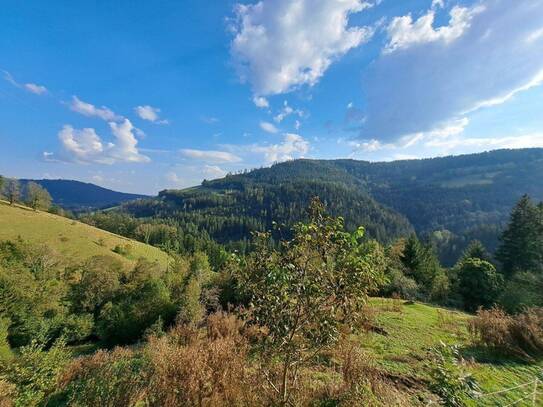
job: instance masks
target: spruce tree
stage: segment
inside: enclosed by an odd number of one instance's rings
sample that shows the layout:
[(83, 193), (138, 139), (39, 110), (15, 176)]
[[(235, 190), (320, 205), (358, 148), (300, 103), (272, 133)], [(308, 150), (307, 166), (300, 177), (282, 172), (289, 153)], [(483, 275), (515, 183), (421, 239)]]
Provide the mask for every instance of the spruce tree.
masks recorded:
[(542, 211), (542, 205), (536, 206), (528, 195), (524, 195), (512, 210), (509, 223), (505, 230), (500, 238), (501, 243), (496, 253), (496, 257), (502, 265), (503, 271), (506, 276), (509, 277), (519, 271), (543, 272), (543, 251), (542, 236), (543, 232)]

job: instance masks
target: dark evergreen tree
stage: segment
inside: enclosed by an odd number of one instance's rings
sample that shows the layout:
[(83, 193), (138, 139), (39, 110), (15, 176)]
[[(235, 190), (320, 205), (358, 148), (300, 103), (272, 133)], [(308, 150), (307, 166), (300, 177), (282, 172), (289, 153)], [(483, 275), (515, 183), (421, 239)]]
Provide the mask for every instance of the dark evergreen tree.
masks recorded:
[(520, 271), (543, 272), (543, 254), (542, 233), (543, 229), (542, 222), (541, 206), (536, 206), (532, 201), (528, 195), (524, 195), (512, 210), (509, 223), (507, 227), (500, 238), (501, 244), (496, 253), (496, 257), (502, 265), (504, 274), (509, 277)]
[(460, 263), (470, 258), (474, 258), (487, 261), (487, 262), (491, 262), (491, 256), (482, 243), (477, 240), (473, 240), (469, 245), (464, 252), (459, 262)]
[(403, 252), (400, 257), (401, 262), (405, 268), (405, 274), (409, 277), (413, 278), (423, 289), (428, 294), (431, 292), (434, 280), (437, 275), (441, 274), (441, 267), (433, 248), (430, 244), (425, 244), (419, 241), (415, 235), (412, 235), (406, 240)]

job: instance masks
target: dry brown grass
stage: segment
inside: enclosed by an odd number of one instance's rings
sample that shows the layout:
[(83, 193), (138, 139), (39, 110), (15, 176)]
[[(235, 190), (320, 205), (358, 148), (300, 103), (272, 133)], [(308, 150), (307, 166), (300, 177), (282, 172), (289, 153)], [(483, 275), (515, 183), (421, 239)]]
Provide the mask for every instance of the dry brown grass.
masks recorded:
[(13, 400), (16, 395), (16, 387), (12, 384), (0, 378), (0, 407), (12, 407), (14, 404)]
[(247, 362), (248, 343), (241, 333), (243, 324), (232, 315), (220, 313), (209, 317), (206, 335), (199, 334), (191, 329), (185, 330), (179, 328), (171, 335), (150, 340), (146, 352), (150, 365), (150, 377), (148, 389), (148, 403), (152, 406), (170, 407), (183, 405), (198, 406), (251, 406), (264, 404), (255, 388), (257, 375)]
[(69, 406), (102, 406), (106, 407), (127, 406), (132, 406), (145, 398), (145, 374), (141, 359), (137, 358), (135, 352), (126, 348), (117, 348), (110, 352), (101, 350), (91, 356), (75, 359), (65, 372), (61, 380), (59, 388), (66, 390), (69, 398)]
[(476, 317), (470, 321), (469, 329), (472, 339), (475, 344), (485, 346), (499, 352), (510, 355), (528, 359), (543, 355), (543, 308), (537, 308), (529, 308), (517, 315), (508, 315), (502, 309), (479, 310)]

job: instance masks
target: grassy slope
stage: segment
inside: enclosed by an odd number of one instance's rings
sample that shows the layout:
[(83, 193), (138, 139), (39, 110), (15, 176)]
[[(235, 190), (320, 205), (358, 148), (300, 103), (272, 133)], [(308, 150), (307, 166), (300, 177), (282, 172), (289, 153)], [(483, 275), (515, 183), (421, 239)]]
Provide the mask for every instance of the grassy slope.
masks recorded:
[[(538, 375), (542, 380), (543, 362), (528, 364), (516, 361), (503, 360), (481, 351), (475, 351), (471, 346), (467, 326), (470, 316), (466, 314), (421, 304), (401, 305), (400, 310), (394, 309), (392, 300), (372, 299), (372, 308), (376, 310), (377, 325), (383, 328), (388, 335), (371, 332), (361, 337), (363, 347), (373, 354), (382, 369), (394, 376), (398, 375), (409, 381), (426, 386), (428, 375), (428, 350), (442, 341), (448, 344), (456, 344), (461, 346), (467, 362), (465, 367), (475, 376), (484, 393), (495, 392), (531, 381)], [(485, 406), (506, 405), (526, 395), (532, 387), (528, 386), (514, 391), (477, 401), (474, 405)], [(538, 402), (543, 406), (543, 394)], [(516, 405), (533, 405), (529, 403)], [(542, 385), (539, 391), (543, 391)]]
[[(156, 261), (166, 267), (168, 260), (168, 255), (157, 248), (129, 239), (111, 233), (70, 219), (40, 211), (34, 211), (28, 208), (20, 206), (10, 206), (6, 201), (0, 201), (0, 240), (12, 240), (19, 237), (34, 244), (45, 244), (70, 259), (80, 261), (96, 255), (108, 255), (118, 258), (128, 265), (133, 263), (139, 258), (143, 257), (150, 261)], [(130, 254), (125, 257), (113, 252), (112, 249), (117, 245), (124, 246), (128, 244), (132, 247)]]

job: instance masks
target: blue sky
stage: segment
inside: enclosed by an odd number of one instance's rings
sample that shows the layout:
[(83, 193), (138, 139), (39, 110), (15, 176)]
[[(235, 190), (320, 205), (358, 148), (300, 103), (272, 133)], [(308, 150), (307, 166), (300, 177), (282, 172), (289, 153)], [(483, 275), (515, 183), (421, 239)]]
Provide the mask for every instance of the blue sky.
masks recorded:
[(204, 2), (200, 0), (144, 2), (140, 1), (80, 2), (3, 0), (0, 16), (0, 174), (13, 177), (79, 179), (122, 191), (155, 193), (162, 189), (192, 186), (227, 173), (295, 158), (351, 158), (375, 161), (416, 158), (475, 152), (501, 148), (543, 147), (543, 0), (407, 0), (280, 0)]

